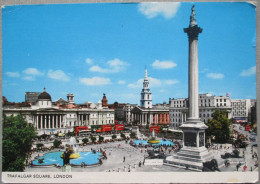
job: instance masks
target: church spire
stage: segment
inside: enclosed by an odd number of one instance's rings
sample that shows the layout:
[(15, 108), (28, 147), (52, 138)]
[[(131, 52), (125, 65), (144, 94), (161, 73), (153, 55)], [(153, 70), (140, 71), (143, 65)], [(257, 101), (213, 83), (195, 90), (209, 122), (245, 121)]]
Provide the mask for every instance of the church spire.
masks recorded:
[(193, 5), (191, 10), (192, 10), (190, 18), (190, 23), (189, 27), (192, 27), (197, 25), (197, 23), (195, 17), (196, 13), (195, 15), (195, 6)]
[(148, 79), (147, 69), (145, 65), (145, 79)]
[(147, 71), (147, 69), (145, 66), (145, 75), (143, 83), (143, 88), (141, 92), (141, 97), (140, 104), (141, 102), (141, 107), (148, 108), (152, 108), (152, 94), (149, 87), (149, 83)]

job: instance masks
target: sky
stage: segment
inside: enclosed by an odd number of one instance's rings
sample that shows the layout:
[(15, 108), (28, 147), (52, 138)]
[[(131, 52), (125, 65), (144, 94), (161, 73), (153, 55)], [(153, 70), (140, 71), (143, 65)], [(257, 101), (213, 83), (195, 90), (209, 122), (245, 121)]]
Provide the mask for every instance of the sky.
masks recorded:
[(73, 93), (76, 103), (92, 102), (97, 103), (106, 94), (109, 103), (117, 102), (122, 103), (140, 104), (140, 95), (146, 67), (147, 69), (154, 104), (158, 103), (169, 102), (169, 98), (188, 98), (188, 36), (182, 29), (189, 26), (189, 22), (192, 5), (195, 5), (196, 19), (198, 24), (203, 30), (198, 39), (199, 77), (199, 93), (208, 93), (218, 96), (224, 96), (229, 92), (231, 99), (256, 99), (256, 14), (255, 7), (247, 3), (231, 3), (227, 2), (207, 3), (203, 2), (197, 3), (181, 2), (165, 3), (107, 3), (73, 4), (39, 5), (27, 5), (5, 6), (2, 11), (3, 72), (2, 77), (3, 95), (11, 102), (25, 102), (25, 92), (42, 92), (45, 86), (47, 92), (51, 95), (53, 101), (61, 98), (66, 99), (67, 93)]

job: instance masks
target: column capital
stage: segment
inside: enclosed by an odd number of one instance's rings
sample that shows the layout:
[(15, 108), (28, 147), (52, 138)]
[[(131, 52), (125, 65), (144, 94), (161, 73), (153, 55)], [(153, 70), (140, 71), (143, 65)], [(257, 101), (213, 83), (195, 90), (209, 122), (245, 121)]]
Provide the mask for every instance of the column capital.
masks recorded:
[(191, 27), (185, 28), (184, 27), (184, 32), (187, 33), (189, 40), (189, 41), (198, 40), (198, 36), (201, 32), (202, 34), (202, 28), (201, 28), (196, 25)]

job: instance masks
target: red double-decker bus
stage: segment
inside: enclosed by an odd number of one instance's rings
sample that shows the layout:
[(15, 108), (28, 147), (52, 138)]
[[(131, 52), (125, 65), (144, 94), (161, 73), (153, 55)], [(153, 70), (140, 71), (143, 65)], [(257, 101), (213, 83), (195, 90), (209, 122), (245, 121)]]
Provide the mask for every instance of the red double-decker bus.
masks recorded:
[(120, 131), (124, 130), (124, 126), (125, 128), (124, 124), (118, 124), (114, 125), (114, 130)]
[(245, 129), (246, 131), (250, 131), (250, 125), (246, 125)]
[(101, 131), (104, 132), (111, 132), (112, 130), (112, 125), (102, 125), (101, 127)]
[(161, 133), (161, 127), (159, 126), (150, 126), (150, 131), (151, 133), (154, 129), (155, 133)]
[(77, 127), (75, 127), (74, 133), (77, 134), (80, 132), (78, 131), (87, 130), (88, 130), (88, 127), (84, 126), (80, 126), (82, 127), (79, 126)]

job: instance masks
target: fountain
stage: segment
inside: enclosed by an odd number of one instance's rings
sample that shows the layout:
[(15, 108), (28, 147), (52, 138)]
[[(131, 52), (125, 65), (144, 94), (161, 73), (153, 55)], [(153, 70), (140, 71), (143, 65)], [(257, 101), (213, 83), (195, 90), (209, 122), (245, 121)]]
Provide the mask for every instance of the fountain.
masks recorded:
[[(72, 159), (79, 158), (80, 156), (80, 154), (79, 154), (77, 146), (75, 137), (71, 137), (69, 141), (69, 145), (68, 149), (70, 153), (71, 151), (70, 157), (68, 158)], [(63, 157), (64, 151), (61, 156), (62, 159)]]
[[(101, 164), (100, 159), (102, 159), (103, 155), (101, 152), (96, 152), (94, 153), (93, 151), (89, 152), (90, 151), (84, 152), (79, 152), (77, 147), (76, 140), (74, 137), (70, 137), (68, 145), (69, 145), (66, 149), (71, 153), (69, 158), (71, 159), (70, 161), (70, 165), (73, 166), (87, 166), (97, 166)], [(64, 162), (63, 158), (64, 152), (51, 152), (47, 153), (42, 156), (38, 157), (33, 160), (32, 165), (34, 167), (46, 167), (59, 166), (63, 166)]]
[(158, 144), (160, 142), (159, 139), (156, 139), (155, 132), (153, 129), (151, 137), (148, 141), (148, 143), (154, 144)]

